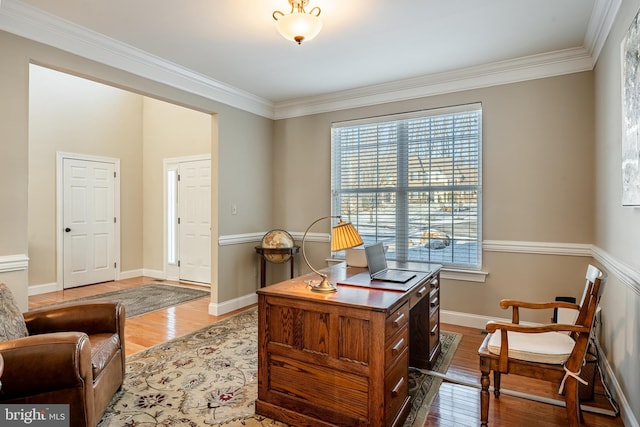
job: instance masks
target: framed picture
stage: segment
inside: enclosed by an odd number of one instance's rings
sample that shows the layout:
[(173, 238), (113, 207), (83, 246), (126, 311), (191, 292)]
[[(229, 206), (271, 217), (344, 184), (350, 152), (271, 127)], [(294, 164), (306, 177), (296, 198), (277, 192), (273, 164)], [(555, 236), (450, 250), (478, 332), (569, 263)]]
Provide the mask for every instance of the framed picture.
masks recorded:
[(640, 206), (640, 73), (640, 25), (639, 18), (640, 12), (638, 12), (632, 22), (621, 44), (622, 70), (622, 169), (622, 206)]

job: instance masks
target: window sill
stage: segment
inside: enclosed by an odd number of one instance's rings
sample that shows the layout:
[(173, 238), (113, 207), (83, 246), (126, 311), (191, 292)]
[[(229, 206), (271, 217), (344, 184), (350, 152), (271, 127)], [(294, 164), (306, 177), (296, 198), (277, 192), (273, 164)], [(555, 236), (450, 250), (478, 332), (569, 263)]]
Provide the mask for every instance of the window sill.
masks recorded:
[(469, 270), (455, 269), (443, 268), (440, 275), (441, 279), (447, 279), (463, 281), (475, 282), (484, 283), (486, 280), (486, 276), (490, 273), (482, 271)]

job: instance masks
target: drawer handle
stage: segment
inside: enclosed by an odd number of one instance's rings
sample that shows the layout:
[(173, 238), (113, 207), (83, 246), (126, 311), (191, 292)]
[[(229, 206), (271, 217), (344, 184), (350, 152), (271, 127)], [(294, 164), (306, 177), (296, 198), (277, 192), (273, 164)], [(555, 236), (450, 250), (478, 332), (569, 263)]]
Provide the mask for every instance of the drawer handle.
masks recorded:
[(400, 351), (400, 349), (404, 347), (404, 338), (401, 338), (392, 349), (392, 354), (393, 356), (397, 355)]
[(404, 377), (401, 377), (398, 382), (395, 386), (391, 392), (391, 396), (393, 397), (397, 397), (399, 394), (400, 389), (402, 386), (404, 382)]
[(435, 307), (437, 306), (439, 302), (439, 298), (434, 298), (431, 302), (431, 307)]
[(437, 323), (432, 329), (430, 332), (430, 335), (433, 336), (437, 334), (438, 327)]
[(426, 287), (424, 286), (421, 288), (416, 292), (418, 297), (422, 297), (426, 292)]
[(396, 318), (393, 323), (394, 327), (399, 327), (400, 323), (401, 320), (404, 319), (405, 315), (404, 313), (400, 313)]

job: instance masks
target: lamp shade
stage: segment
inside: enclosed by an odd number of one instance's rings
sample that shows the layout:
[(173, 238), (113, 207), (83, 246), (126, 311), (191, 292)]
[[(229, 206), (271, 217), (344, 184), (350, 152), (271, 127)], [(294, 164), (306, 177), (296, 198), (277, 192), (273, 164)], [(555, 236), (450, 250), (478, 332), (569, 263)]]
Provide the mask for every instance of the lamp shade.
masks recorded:
[(341, 221), (332, 228), (331, 247), (332, 252), (349, 249), (362, 244), (363, 242), (362, 238), (351, 223)]
[(310, 40), (318, 35), (322, 28), (322, 22), (319, 17), (311, 14), (295, 12), (290, 14), (279, 17), (276, 21), (276, 28), (281, 35), (287, 39), (295, 41), (299, 43)]

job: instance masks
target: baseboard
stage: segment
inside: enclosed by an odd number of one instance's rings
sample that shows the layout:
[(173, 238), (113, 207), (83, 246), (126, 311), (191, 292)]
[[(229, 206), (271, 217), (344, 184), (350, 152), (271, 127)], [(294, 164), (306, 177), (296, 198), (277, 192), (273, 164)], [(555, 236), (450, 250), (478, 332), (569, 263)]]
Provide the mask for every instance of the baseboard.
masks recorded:
[(257, 294), (252, 293), (250, 294), (221, 303), (220, 304), (211, 302), (209, 305), (208, 313), (211, 315), (217, 316), (225, 314), (257, 303)]
[[(146, 270), (138, 269), (136, 270), (124, 271), (119, 273), (117, 280), (122, 280), (139, 277), (144, 275), (155, 278), (162, 278), (163, 272), (158, 272), (154, 270)], [(57, 283), (54, 282), (50, 283), (41, 284), (33, 285), (29, 285), (28, 290), (28, 296), (32, 296), (52, 292), (63, 290), (61, 286), (59, 288)]]
[(599, 354), (598, 358), (599, 362), (599, 366), (605, 381), (619, 408), (620, 412), (620, 416), (625, 427), (640, 427), (638, 420), (635, 417), (627, 399), (612, 369), (606, 356), (601, 349), (598, 342), (596, 346)]
[[(467, 313), (442, 310), (440, 312), (440, 319), (441, 323), (447, 323), (455, 325), (475, 328), (484, 330), (487, 322), (491, 320), (498, 321), (511, 322), (512, 319), (491, 317)], [(521, 323), (526, 324), (526, 321)]]
[(143, 269), (137, 272), (140, 274), (132, 277), (134, 277), (145, 276), (157, 279), (161, 279), (165, 280), (167, 279), (166, 274), (163, 270)]
[(53, 282), (53, 283), (42, 284), (36, 285), (30, 285), (28, 288), (28, 296), (32, 296), (61, 290), (63, 289), (59, 288), (57, 283)]
[(122, 280), (134, 278), (139, 277), (144, 275), (144, 273), (143, 269), (133, 269), (135, 270), (124, 271), (120, 271), (117, 275), (117, 280)]

